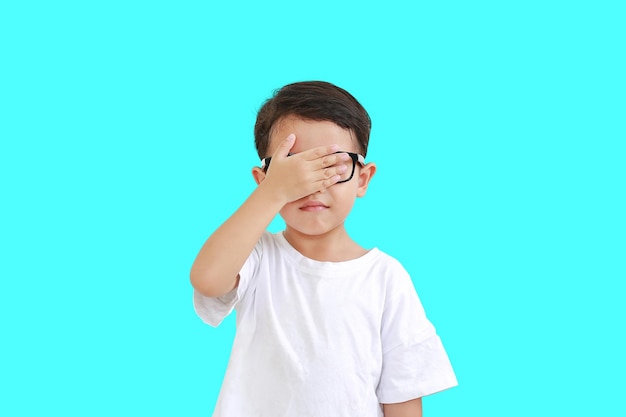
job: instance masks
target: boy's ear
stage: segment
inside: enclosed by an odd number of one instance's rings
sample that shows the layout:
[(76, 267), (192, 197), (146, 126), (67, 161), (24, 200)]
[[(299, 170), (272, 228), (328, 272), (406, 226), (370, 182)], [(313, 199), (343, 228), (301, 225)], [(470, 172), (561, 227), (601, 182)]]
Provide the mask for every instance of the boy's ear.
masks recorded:
[(358, 182), (357, 197), (361, 197), (365, 196), (369, 183), (375, 173), (377, 168), (374, 163), (367, 163), (365, 166), (361, 167), (360, 172), (358, 178)]
[(264, 179), (265, 179), (266, 173), (259, 167), (254, 167), (252, 170), (252, 174), (254, 179), (258, 186)]

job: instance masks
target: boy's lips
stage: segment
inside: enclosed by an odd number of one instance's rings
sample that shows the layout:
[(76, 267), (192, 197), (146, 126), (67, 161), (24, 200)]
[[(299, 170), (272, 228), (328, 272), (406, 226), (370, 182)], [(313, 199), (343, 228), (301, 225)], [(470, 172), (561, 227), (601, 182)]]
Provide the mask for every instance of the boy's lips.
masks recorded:
[(308, 201), (301, 206), (299, 210), (308, 211), (317, 211), (322, 210), (328, 208), (328, 206), (321, 202), (320, 201), (312, 200), (313, 201)]

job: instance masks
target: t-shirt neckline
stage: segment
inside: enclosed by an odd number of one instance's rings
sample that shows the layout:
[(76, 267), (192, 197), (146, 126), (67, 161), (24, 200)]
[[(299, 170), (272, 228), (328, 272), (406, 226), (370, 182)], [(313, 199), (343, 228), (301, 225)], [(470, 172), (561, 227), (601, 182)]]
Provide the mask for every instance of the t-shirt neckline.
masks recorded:
[(297, 251), (287, 240), (284, 236), (283, 232), (279, 232), (275, 234), (280, 249), (284, 254), (288, 258), (300, 268), (311, 272), (315, 272), (316, 275), (323, 274), (340, 275), (363, 268), (369, 265), (379, 256), (380, 252), (377, 246), (371, 249), (361, 256), (357, 258), (344, 261), (320, 261), (309, 258)]

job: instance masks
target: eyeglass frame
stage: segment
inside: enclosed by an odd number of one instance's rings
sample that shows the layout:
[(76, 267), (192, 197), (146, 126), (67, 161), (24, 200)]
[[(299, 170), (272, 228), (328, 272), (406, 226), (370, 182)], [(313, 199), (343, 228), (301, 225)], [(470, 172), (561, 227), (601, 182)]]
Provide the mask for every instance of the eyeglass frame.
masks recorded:
[[(361, 166), (365, 166), (365, 160), (363, 156), (359, 154), (351, 152), (342, 151), (338, 151), (334, 154), (346, 153), (352, 159), (353, 165), (352, 171), (348, 179), (340, 181), (334, 184), (338, 184), (348, 182), (352, 179), (356, 168), (357, 161)], [(266, 173), (272, 157), (266, 157), (261, 160), (261, 169)], [(290, 153), (288, 156), (294, 155)]]

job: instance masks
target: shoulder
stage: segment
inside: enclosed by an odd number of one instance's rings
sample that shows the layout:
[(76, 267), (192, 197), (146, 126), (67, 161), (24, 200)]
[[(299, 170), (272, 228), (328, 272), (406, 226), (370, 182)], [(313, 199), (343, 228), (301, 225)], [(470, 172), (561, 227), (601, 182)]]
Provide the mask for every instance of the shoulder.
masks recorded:
[(252, 257), (256, 258), (260, 264), (268, 264), (273, 265), (277, 263), (283, 263), (294, 257), (281, 232), (275, 233), (268, 231), (264, 231), (258, 241), (253, 251)]
[(379, 262), (391, 268), (405, 270), (402, 264), (399, 260), (387, 253), (379, 249), (375, 249), (378, 253)]
[(410, 278), (408, 272), (400, 261), (396, 258), (378, 249), (373, 249), (373, 251), (376, 251), (376, 260), (373, 264), (373, 267), (384, 271), (394, 276), (401, 276), (405, 278)]
[(258, 251), (264, 252), (268, 252), (275, 251), (279, 250), (280, 244), (280, 235), (277, 233), (273, 233), (266, 230), (263, 233), (257, 243), (256, 247)]
[(259, 242), (267, 243), (274, 242), (278, 240), (278, 235), (277, 233), (273, 233), (269, 231), (265, 230), (262, 234), (260, 240), (259, 238)]
[(415, 289), (411, 275), (400, 261), (396, 258), (382, 251), (378, 250), (377, 261), (374, 263), (372, 272), (383, 278), (386, 289), (385, 293), (389, 296), (403, 292), (415, 292)]
[(259, 266), (265, 262), (276, 258), (276, 253), (279, 252), (279, 243), (276, 235), (268, 231), (264, 231), (256, 243), (252, 251), (248, 257), (243, 269), (248, 269), (251, 271), (257, 271)]

